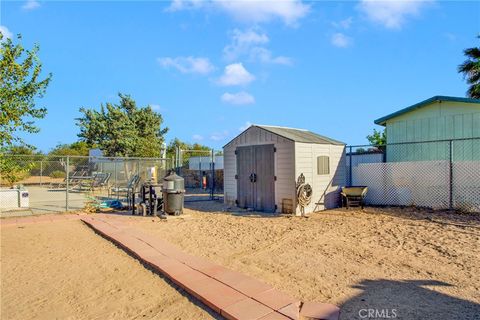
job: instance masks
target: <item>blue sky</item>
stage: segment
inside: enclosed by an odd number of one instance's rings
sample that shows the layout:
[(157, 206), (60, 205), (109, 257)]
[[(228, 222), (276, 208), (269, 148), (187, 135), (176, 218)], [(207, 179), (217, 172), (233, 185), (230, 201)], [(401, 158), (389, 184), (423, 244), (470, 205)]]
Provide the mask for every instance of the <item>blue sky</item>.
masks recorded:
[(48, 108), (47, 118), (37, 122), (41, 129), (39, 134), (23, 136), (27, 142), (46, 152), (57, 144), (75, 142), (78, 131), (75, 121), (80, 107), (99, 107), (101, 103), (118, 101), (117, 92), (128, 93), (141, 105), (149, 104), (164, 116), (165, 123), (170, 129), (166, 140), (176, 137), (189, 142), (199, 142), (218, 149), (251, 123), (277, 125), (307, 129), (352, 144), (366, 143), (365, 136), (375, 128), (374, 119), (435, 95), (465, 96), (467, 85), (455, 69), (464, 59), (463, 48), (479, 45), (476, 36), (480, 30), (480, 3), (472, 1), (323, 1), (309, 2), (294, 0), (274, 1), (150, 1), (146, 2), (104, 1), (100, 2), (40, 1), (1, 1), (0, 28), (7, 35), (22, 33), (25, 47), (38, 43), (41, 47), (40, 55), (45, 71), (53, 73), (53, 79), (44, 98), (37, 103)]

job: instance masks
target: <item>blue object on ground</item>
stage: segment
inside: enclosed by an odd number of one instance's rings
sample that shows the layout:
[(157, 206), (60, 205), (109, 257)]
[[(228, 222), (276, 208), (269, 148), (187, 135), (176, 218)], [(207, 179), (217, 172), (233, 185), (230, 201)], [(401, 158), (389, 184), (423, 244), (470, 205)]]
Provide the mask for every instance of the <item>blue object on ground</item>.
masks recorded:
[(122, 203), (118, 200), (105, 200), (107, 201), (102, 201), (100, 204), (100, 208), (107, 208), (122, 209), (123, 207)]

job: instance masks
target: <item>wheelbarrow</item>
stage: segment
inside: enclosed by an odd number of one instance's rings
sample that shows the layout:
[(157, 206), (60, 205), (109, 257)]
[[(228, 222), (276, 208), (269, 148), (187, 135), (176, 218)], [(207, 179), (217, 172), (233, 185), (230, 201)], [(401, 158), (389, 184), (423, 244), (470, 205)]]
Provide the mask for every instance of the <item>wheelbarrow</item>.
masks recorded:
[(362, 210), (364, 207), (364, 200), (368, 190), (368, 186), (351, 186), (347, 187), (342, 187), (341, 195), (342, 197), (342, 206), (346, 207), (347, 209), (351, 206), (361, 206)]

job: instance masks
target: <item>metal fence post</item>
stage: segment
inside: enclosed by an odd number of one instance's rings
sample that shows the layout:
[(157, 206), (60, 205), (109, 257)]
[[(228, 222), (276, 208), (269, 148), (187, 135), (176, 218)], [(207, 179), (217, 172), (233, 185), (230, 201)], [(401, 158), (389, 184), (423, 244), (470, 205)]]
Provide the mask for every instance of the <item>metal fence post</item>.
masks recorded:
[(42, 183), (43, 171), (43, 162), (41, 159), (40, 164), (40, 187), (44, 186), (43, 185)]
[(69, 156), (67, 156), (66, 161), (66, 207), (65, 205), (66, 211), (69, 211)]
[(178, 145), (175, 149), (175, 155), (174, 168), (173, 168), (178, 175), (179, 173), (179, 149)]
[(352, 146), (349, 146), (349, 186), (352, 186), (352, 156), (353, 158), (352, 151)]
[[(199, 172), (198, 173), (200, 181), (200, 188), (203, 189), (203, 182), (202, 165), (202, 160), (201, 162), (202, 157), (200, 155), (199, 160), (199, 169), (198, 167)], [(190, 166), (189, 164), (189, 168), (190, 170)]]
[(182, 151), (180, 147), (178, 149), (178, 164), (179, 172), (181, 172), (181, 169), (180, 169), (183, 165), (183, 160)]
[(212, 178), (211, 191), (211, 200), (214, 200), (215, 182), (216, 177), (215, 176), (215, 155), (214, 150), (212, 147), (211, 154), (212, 159), (211, 162)]
[(178, 175), (182, 175), (181, 169), (182, 163), (182, 151), (179, 146), (178, 148), (177, 146), (177, 155), (176, 159), (177, 163), (176, 166), (176, 171)]
[[(117, 179), (117, 162), (116, 160), (118, 159), (115, 159), (114, 162), (114, 180), (115, 190), (118, 190)], [(119, 198), (119, 192), (116, 192), (117, 196), (117, 201)]]
[(451, 139), (449, 142), (449, 210), (453, 210), (453, 162), (453, 150), (452, 145), (453, 147), (453, 142)]

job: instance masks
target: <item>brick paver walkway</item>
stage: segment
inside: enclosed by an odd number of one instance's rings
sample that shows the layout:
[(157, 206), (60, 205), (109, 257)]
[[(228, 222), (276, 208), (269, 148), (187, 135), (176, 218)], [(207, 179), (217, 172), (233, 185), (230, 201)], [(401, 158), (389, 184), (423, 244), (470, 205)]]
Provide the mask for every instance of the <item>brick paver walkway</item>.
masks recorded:
[(336, 320), (339, 316), (339, 307), (329, 304), (306, 302), (304, 303), (260, 281), (235, 271), (230, 270), (201, 258), (186, 254), (177, 247), (156, 237), (144, 233), (121, 220), (97, 216), (81, 216), (83, 221), (105, 237), (116, 243), (139, 259), (167, 277), (215, 311), (228, 319), (251, 320), (260, 319), (264, 320), (271, 319), (287, 320), (292, 319), (315, 319)]

